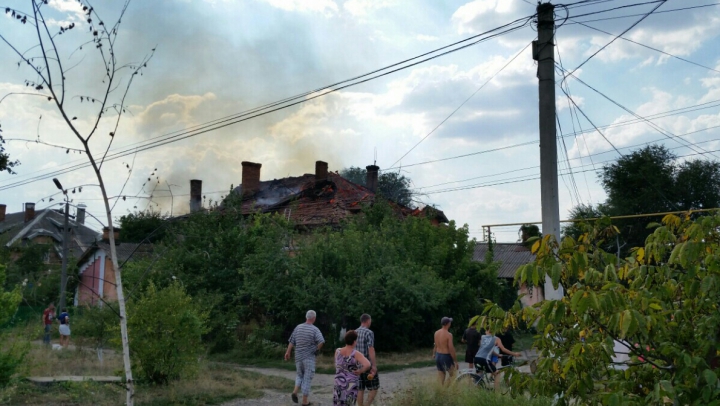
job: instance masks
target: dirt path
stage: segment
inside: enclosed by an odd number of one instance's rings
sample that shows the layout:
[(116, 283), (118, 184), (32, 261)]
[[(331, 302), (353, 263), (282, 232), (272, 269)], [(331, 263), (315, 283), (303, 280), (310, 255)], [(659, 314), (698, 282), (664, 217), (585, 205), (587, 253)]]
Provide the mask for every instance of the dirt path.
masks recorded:
[[(386, 405), (393, 395), (399, 392), (403, 386), (417, 378), (434, 378), (436, 371), (434, 367), (425, 367), (385, 373), (380, 375), (380, 391), (373, 404), (377, 406)], [(326, 374), (316, 374), (313, 380), (310, 400), (314, 405), (323, 406), (331, 406), (334, 375)], [(264, 397), (257, 399), (240, 399), (225, 403), (221, 406), (260, 406), (275, 405), (279, 406), (294, 405), (290, 398), (290, 394), (266, 389)], [(266, 375), (282, 377), (294, 380), (296, 372), (278, 369), (246, 367), (240, 367), (241, 369)]]

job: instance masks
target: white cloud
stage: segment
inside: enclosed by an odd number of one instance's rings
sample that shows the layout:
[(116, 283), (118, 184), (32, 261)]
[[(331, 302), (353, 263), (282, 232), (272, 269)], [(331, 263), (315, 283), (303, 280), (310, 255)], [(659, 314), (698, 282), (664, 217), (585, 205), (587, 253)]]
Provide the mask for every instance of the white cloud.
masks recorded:
[(418, 34), (415, 38), (419, 41), (428, 42), (437, 41), (439, 38), (436, 36), (426, 35), (422, 34)]
[(371, 13), (380, 9), (392, 6), (394, 2), (390, 0), (348, 0), (343, 4), (343, 8), (347, 11), (352, 15), (356, 17), (364, 17)]
[(520, 0), (474, 0), (458, 8), (452, 16), (451, 21), (456, 28), (459, 34), (471, 34), (483, 32), (503, 22), (508, 22), (517, 18)]
[(337, 13), (339, 9), (336, 3), (332, 0), (262, 0), (274, 7), (287, 11), (310, 12), (315, 12), (323, 14), (327, 16)]

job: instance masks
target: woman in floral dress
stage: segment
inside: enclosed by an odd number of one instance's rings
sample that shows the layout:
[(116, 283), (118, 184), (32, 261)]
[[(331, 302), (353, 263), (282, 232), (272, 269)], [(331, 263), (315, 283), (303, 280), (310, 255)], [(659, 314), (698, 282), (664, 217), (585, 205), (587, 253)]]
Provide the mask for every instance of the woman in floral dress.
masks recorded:
[(355, 406), (358, 392), (358, 383), (360, 375), (370, 369), (370, 363), (366, 357), (361, 353), (355, 350), (358, 334), (353, 330), (349, 330), (345, 335), (344, 340), (346, 344), (345, 347), (336, 349), (335, 357), (336, 373), (334, 383), (334, 387), (333, 406)]

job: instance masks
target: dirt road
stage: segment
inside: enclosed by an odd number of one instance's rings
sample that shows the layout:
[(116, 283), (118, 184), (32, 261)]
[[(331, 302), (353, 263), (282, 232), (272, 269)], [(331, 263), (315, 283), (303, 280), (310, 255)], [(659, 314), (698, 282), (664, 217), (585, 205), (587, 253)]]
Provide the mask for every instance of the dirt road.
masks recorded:
[[(407, 369), (400, 371), (386, 373), (379, 376), (381, 388), (374, 405), (379, 406), (385, 405), (393, 396), (400, 392), (407, 383), (423, 378), (432, 379), (436, 377), (436, 369), (432, 366), (423, 368)], [(314, 405), (323, 406), (331, 406), (334, 375), (324, 374), (316, 374), (313, 380), (312, 389), (310, 400)], [(285, 406), (295, 405), (290, 398), (290, 394), (267, 390), (262, 398), (256, 399), (242, 399), (224, 403), (223, 406), (266, 406), (270, 405)], [(242, 367), (241, 369), (267, 375), (287, 378), (293, 380), (295, 379), (295, 372), (285, 370), (264, 368)]]

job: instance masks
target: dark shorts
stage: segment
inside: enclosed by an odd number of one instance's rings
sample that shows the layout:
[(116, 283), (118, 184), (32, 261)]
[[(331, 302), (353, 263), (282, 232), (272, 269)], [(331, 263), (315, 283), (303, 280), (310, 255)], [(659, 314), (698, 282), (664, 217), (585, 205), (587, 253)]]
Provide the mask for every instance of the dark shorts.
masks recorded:
[(474, 348), (468, 347), (466, 351), (465, 358), (465, 362), (468, 363), (472, 364), (474, 361), (475, 354), (477, 353), (478, 349), (479, 348)]
[(369, 373), (364, 373), (360, 375), (360, 377), (358, 386), (358, 390), (363, 391), (367, 390), (368, 391), (375, 391), (379, 389), (379, 378), (377, 373), (371, 381), (368, 378)]
[(452, 370), (454, 366), (454, 361), (451, 355), (449, 354), (436, 353), (436, 366), (439, 371), (443, 372), (447, 372)]
[(488, 360), (483, 358), (479, 358), (475, 357), (474, 360), (476, 371), (479, 372), (483, 371), (486, 372), (493, 373), (497, 371), (497, 368)]

